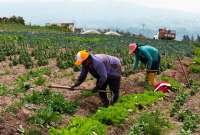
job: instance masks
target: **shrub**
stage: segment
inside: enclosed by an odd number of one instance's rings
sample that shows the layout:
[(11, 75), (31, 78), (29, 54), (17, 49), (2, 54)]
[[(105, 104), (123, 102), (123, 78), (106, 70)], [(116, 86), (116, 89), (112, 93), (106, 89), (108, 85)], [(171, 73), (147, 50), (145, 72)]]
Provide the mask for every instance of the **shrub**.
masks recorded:
[(74, 117), (71, 121), (70, 125), (68, 127), (60, 129), (53, 129), (55, 128), (50, 129), (50, 135), (90, 135), (94, 134), (101, 135), (105, 135), (106, 133), (106, 126), (102, 124), (98, 121), (90, 118), (80, 117)]

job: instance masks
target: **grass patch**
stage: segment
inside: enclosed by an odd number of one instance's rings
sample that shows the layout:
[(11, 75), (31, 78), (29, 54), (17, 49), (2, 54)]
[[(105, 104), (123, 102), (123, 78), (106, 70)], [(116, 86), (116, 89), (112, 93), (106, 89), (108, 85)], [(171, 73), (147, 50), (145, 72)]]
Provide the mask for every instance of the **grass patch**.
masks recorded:
[(102, 124), (98, 121), (90, 118), (80, 117), (74, 117), (71, 121), (70, 125), (68, 127), (60, 129), (56, 129), (52, 128), (50, 131), (50, 135), (105, 135), (106, 133), (106, 126)]
[(149, 112), (143, 113), (134, 125), (130, 130), (128, 135), (163, 135), (165, 130), (170, 127), (170, 125), (168, 121), (163, 116), (159, 111), (154, 111), (156, 112)]

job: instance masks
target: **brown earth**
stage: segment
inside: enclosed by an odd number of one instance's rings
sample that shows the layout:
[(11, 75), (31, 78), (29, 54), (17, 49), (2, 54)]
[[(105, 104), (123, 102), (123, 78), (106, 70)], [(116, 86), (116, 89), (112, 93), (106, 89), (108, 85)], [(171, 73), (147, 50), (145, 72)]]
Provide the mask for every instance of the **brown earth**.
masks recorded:
[[(21, 124), (23, 128), (27, 127), (26, 119), (34, 112), (24, 107), (23, 107), (17, 111), (16, 118), (9, 113), (1, 112), (0, 123), (0, 134), (5, 135), (11, 135), (20, 134), (17, 130)], [(102, 105), (97, 93), (93, 96), (87, 97), (81, 97), (81, 90), (76, 91), (72, 91), (61, 89), (50, 89), (62, 93), (67, 100), (80, 100), (80, 105), (79, 110), (74, 115), (87, 116), (95, 112), (98, 108), (102, 106)], [(73, 73), (73, 69), (61, 70), (56, 66), (55, 59), (49, 60), (49, 66), (53, 73), (49, 76), (47, 76), (47, 81), (44, 86), (36, 86), (32, 89), (39, 91), (41, 91), (45, 88), (50, 84), (55, 84), (66, 85), (70, 86), (73, 85), (74, 81), (77, 77), (79, 73)], [(145, 72), (138, 72), (140, 73), (132, 74), (125, 78), (122, 78), (120, 95), (132, 93), (141, 93), (145, 91), (144, 84)], [(12, 88), (13, 83), (18, 76), (23, 74), (28, 71), (21, 65), (14, 67), (9, 67), (8, 61), (0, 63), (0, 71), (5, 72), (5, 75), (0, 76), (0, 83), (4, 83)], [(169, 118), (169, 110), (171, 103), (174, 99), (174, 95), (168, 95), (165, 99), (142, 111), (142, 112), (146, 111), (153, 111), (157, 109), (161, 111), (170, 121), (170, 122), (176, 124), (175, 128), (168, 132), (171, 135), (176, 134), (176, 132), (180, 126), (180, 123), (173, 118)], [(107, 134), (118, 135), (125, 134), (128, 132), (129, 128), (132, 124), (139, 116), (141, 112), (136, 112), (131, 115), (126, 122), (118, 127), (114, 127), (110, 126)], [(187, 82), (183, 76), (183, 72), (180, 67), (180, 63), (176, 62), (173, 69), (167, 70), (159, 75), (158, 78), (162, 75), (170, 76), (174, 78), (183, 83)], [(14, 102), (13, 97), (9, 96), (0, 96), (0, 110)], [(95, 80), (88, 77), (87, 81), (82, 84), (79, 88), (82, 89), (92, 89), (95, 85)], [(187, 106), (197, 109), (193, 111), (199, 111), (199, 105), (200, 101), (197, 99), (200, 95), (196, 95), (196, 97), (187, 103)], [(182, 61), (185, 70), (188, 75), (189, 72), (187, 66), (191, 64), (191, 59), (186, 58)], [(69, 123), (71, 116), (66, 115), (63, 117), (63, 121), (60, 126), (62, 127), (65, 126)], [(16, 98), (19, 99), (24, 96), (20, 96)], [(31, 90), (26, 93), (31, 94)], [(47, 129), (44, 130), (48, 131)]]

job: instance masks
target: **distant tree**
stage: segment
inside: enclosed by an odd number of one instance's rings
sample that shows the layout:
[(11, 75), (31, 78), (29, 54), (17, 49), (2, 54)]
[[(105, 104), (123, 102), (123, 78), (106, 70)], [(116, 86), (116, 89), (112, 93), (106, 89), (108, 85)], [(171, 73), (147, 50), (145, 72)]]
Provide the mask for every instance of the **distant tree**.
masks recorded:
[(197, 37), (196, 42), (200, 42), (200, 35), (197, 35)]
[(190, 39), (192, 41), (194, 41), (194, 36), (192, 35)]
[(183, 37), (182, 41), (190, 41), (190, 37), (187, 35), (183, 35)]
[(25, 19), (24, 21), (23, 17), (17, 16), (19, 17), (13, 16), (9, 18), (5, 17), (3, 17), (1, 18), (0, 16), (0, 23), (8, 24), (6, 23), (13, 23), (25, 25)]

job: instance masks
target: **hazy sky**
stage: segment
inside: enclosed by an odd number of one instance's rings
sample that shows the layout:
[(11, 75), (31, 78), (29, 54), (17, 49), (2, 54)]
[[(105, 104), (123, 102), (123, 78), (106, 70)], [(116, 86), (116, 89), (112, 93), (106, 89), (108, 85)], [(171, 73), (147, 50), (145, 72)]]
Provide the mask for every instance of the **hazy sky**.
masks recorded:
[(109, 27), (118, 27), (125, 26), (129, 27), (134, 24), (138, 25), (144, 23), (151, 25), (155, 25), (156, 24), (173, 26), (173, 24), (187, 26), (187, 24), (195, 23), (195, 22), (199, 24), (200, 20), (200, 0), (0, 0), (0, 16), (10, 16), (14, 15), (19, 16), (23, 16), (27, 22), (31, 22), (34, 24), (44, 24), (48, 22), (55, 22), (74, 21), (78, 25), (85, 27), (96, 27), (100, 26)]

